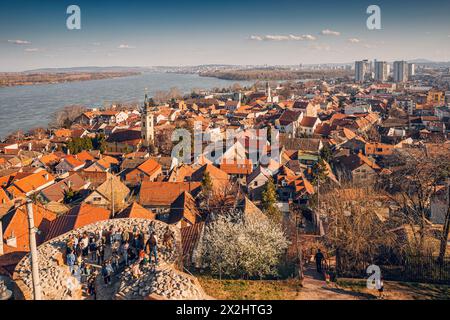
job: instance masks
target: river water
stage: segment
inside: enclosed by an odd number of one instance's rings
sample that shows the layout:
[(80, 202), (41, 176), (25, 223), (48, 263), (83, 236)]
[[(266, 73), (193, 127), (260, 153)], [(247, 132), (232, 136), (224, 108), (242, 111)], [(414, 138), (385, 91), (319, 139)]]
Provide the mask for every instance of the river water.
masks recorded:
[(51, 119), (52, 114), (65, 106), (77, 104), (92, 107), (98, 107), (113, 102), (132, 102), (143, 101), (145, 88), (147, 88), (150, 96), (160, 90), (167, 90), (176, 86), (182, 93), (190, 93), (194, 88), (207, 89), (228, 87), (237, 82), (243, 85), (247, 85), (251, 82), (228, 81), (214, 78), (200, 77), (194, 74), (154, 73), (145, 73), (140, 75), (122, 78), (40, 85), (22, 86), (0, 88), (0, 138), (4, 138), (8, 134), (19, 129), (25, 131), (37, 127), (46, 127)]

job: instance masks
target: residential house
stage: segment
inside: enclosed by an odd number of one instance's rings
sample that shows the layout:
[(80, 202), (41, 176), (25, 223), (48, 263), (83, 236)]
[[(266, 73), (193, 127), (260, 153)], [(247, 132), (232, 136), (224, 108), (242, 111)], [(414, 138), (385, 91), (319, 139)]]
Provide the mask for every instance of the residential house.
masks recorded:
[(140, 184), (143, 180), (150, 181), (155, 181), (162, 173), (162, 168), (160, 164), (152, 159), (148, 159), (134, 169), (131, 170), (124, 175), (124, 180), (126, 184), (131, 185), (136, 185)]
[(336, 159), (336, 162), (339, 167), (338, 176), (341, 176), (341, 178), (350, 180), (357, 185), (369, 185), (374, 183), (376, 179), (378, 173), (381, 169), (376, 163), (365, 156), (361, 153), (357, 154), (352, 154), (345, 156), (340, 157)]
[(46, 171), (42, 170), (35, 173), (19, 173), (15, 175), (13, 180), (10, 185), (7, 189), (7, 192), (14, 198), (26, 197), (31, 195), (44, 189), (53, 184), (55, 181), (54, 177)]
[(368, 156), (387, 156), (392, 154), (395, 147), (394, 145), (385, 144), (381, 143), (366, 143), (365, 148), (365, 155)]
[[(1, 218), (1, 223), (3, 234), (2, 240), (3, 248), (3, 255), (0, 255), (0, 266), (6, 267), (9, 266), (14, 266), (30, 251), (29, 242), (30, 244), (28, 225), (28, 215), (26, 206), (22, 205), (21, 206), (14, 208)], [(36, 235), (36, 241), (37, 245), (42, 244), (45, 240), (50, 228), (51, 223), (56, 219), (56, 214), (39, 205), (32, 205), (34, 222), (35, 226), (39, 231)]]
[(63, 175), (71, 171), (76, 171), (80, 170), (85, 167), (85, 162), (82, 161), (73, 156), (68, 156), (64, 157), (59, 163), (59, 164), (55, 166), (55, 170), (59, 175)]
[(279, 119), (275, 122), (275, 126), (281, 133), (285, 133), (290, 135), (293, 137), (297, 136), (297, 131), (302, 119), (303, 119), (303, 113), (301, 110), (295, 109), (286, 109), (282, 114)]
[(73, 173), (68, 177), (40, 191), (39, 197), (42, 201), (46, 203), (51, 202), (63, 202), (66, 194), (69, 191), (77, 192), (81, 190), (87, 189), (91, 183), (87, 182), (76, 173)]
[(261, 200), (263, 191), (268, 180), (272, 177), (272, 173), (268, 170), (261, 166), (258, 166), (247, 178), (247, 191), (251, 200), (253, 201), (257, 201)]
[(189, 192), (183, 191), (178, 197), (171, 205), (170, 211), (167, 217), (167, 223), (176, 225), (180, 228), (193, 225), (201, 221), (201, 215), (195, 200)]
[(123, 111), (111, 110), (105, 110), (107, 111), (102, 111), (98, 114), (97, 119), (98, 117), (98, 121), (110, 124), (120, 123), (123, 122), (128, 119), (128, 115), (127, 113)]
[(87, 171), (91, 171), (106, 172), (110, 173), (116, 171), (117, 168), (119, 164), (119, 162), (116, 158), (109, 156), (103, 156), (102, 158), (98, 160), (93, 163), (89, 167), (84, 170)]
[(153, 211), (158, 214), (168, 213), (173, 202), (185, 191), (191, 193), (195, 198), (201, 190), (201, 182), (159, 182), (143, 181), (140, 190), (139, 189), (138, 203), (144, 207)]
[(106, 139), (106, 148), (107, 152), (116, 153), (120, 153), (125, 154), (138, 151), (142, 144), (141, 130), (118, 130), (115, 132)]
[(130, 191), (126, 185), (120, 181), (120, 178), (111, 174), (109, 174), (105, 182), (99, 186), (88, 196), (84, 200), (85, 203), (101, 207), (110, 208), (114, 207), (115, 210), (119, 210), (123, 208), (126, 204), (127, 199), (129, 195)]
[(319, 124), (320, 125), (321, 124), (321, 120), (319, 118), (315, 117), (304, 116), (299, 125), (298, 132), (297, 134), (301, 135), (312, 136), (316, 130)]

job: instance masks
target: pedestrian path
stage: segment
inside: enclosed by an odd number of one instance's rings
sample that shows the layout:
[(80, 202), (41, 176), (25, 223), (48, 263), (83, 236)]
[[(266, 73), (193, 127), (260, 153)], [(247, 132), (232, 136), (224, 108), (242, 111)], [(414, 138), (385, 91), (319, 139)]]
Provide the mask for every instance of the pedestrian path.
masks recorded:
[(323, 275), (318, 273), (312, 264), (307, 264), (305, 268), (304, 275), (303, 288), (300, 290), (298, 300), (366, 300), (368, 297), (365, 295), (360, 293), (354, 292), (340, 288), (336, 284), (332, 283), (328, 284), (326, 283)]

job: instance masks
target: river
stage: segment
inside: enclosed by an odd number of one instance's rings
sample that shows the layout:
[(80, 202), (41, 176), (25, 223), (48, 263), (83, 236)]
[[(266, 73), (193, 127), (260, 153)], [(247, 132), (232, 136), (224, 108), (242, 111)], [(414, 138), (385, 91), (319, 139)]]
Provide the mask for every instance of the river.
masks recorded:
[(148, 88), (149, 96), (160, 90), (167, 90), (176, 86), (182, 93), (190, 93), (194, 88), (207, 89), (228, 87), (237, 82), (244, 86), (253, 82), (223, 80), (214, 78), (204, 77), (192, 74), (158, 73), (144, 73), (140, 75), (121, 78), (53, 84), (22, 86), (0, 88), (0, 139), (19, 129), (24, 131), (38, 127), (46, 127), (51, 119), (53, 113), (67, 105), (84, 105), (90, 107), (96, 107), (113, 102), (130, 102), (143, 101), (145, 87)]

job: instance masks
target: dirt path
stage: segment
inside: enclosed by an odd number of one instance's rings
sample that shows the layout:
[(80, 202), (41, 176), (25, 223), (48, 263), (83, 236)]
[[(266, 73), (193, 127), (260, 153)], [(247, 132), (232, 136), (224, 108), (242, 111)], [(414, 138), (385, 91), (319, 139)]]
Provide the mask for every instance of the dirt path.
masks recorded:
[(356, 292), (337, 287), (335, 284), (331, 283), (327, 285), (325, 281), (323, 276), (318, 273), (312, 264), (308, 264), (304, 273), (305, 277), (303, 284), (303, 287), (300, 291), (297, 300), (362, 300), (373, 299), (374, 296), (363, 293)]

